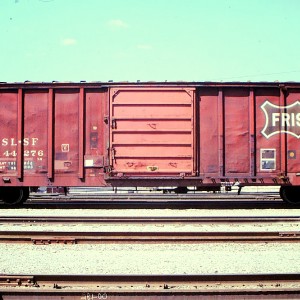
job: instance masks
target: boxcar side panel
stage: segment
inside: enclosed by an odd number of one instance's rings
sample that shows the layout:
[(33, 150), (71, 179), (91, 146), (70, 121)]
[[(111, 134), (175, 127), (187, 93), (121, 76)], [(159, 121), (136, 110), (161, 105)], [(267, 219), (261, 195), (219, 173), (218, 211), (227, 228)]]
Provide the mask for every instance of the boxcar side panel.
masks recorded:
[(285, 109), (286, 117), (286, 121), (285, 125), (288, 133), (287, 136), (287, 169), (288, 175), (294, 183), (300, 185), (300, 91), (297, 89), (290, 89), (287, 93), (286, 106), (289, 107)]
[(199, 172), (200, 176), (209, 176), (215, 178), (219, 176), (220, 169), (219, 152), (219, 134), (218, 111), (218, 98), (219, 92), (217, 88), (201, 88), (199, 91), (199, 131), (200, 135), (197, 137), (200, 141), (199, 157), (200, 159), (199, 168)]
[(108, 126), (105, 122), (105, 115), (108, 119), (108, 94), (107, 89), (61, 88), (47, 88), (43, 85), (33, 88), (21, 88), (9, 90), (2, 90), (0, 94), (0, 124), (1, 128), (0, 135), (0, 174), (2, 178), (0, 186), (44, 186), (48, 185), (59, 186), (102, 186), (106, 185), (104, 178), (105, 168), (109, 166), (108, 157)]
[(225, 168), (225, 176), (229, 177), (236, 176), (250, 176), (250, 160), (249, 156), (250, 152), (249, 147), (250, 140), (249, 135), (249, 107), (250, 109), (249, 100), (249, 89), (233, 88), (224, 90), (224, 103), (225, 114), (224, 121), (225, 125), (224, 127), (225, 149), (225, 160), (224, 164)]
[(54, 169), (56, 176), (74, 176), (74, 174), (78, 173), (79, 163), (79, 94), (77, 91), (67, 90), (59, 90), (55, 92), (55, 98), (54, 105), (55, 109), (54, 118), (55, 122), (54, 157)]
[(16, 176), (17, 172), (17, 156), (18, 136), (17, 132), (18, 124), (18, 91), (5, 91), (0, 93), (0, 129), (0, 142), (1, 140), (0, 149), (0, 174), (4, 176)]
[[(292, 157), (297, 156), (298, 139), (294, 136), (282, 132), (281, 123), (283, 119), (277, 120), (283, 111), (280, 107), (284, 106), (285, 96), (280, 88), (258, 87), (199, 87), (198, 91), (199, 99), (199, 174), (205, 184), (223, 181), (230, 183), (237, 182), (244, 184), (279, 184), (286, 183), (287, 165), (290, 172), (297, 172), (298, 168), (297, 160)], [(293, 103), (300, 97), (295, 93), (290, 93), (286, 102), (287, 106)], [(294, 122), (291, 118), (290, 125), (297, 125), (296, 112), (294, 112)], [(274, 118), (273, 113), (278, 114)]]
[(107, 185), (104, 181), (104, 172), (109, 170), (105, 169), (109, 166), (108, 155), (109, 144), (108, 99), (108, 94), (107, 89), (99, 89), (97, 90), (86, 90), (85, 99), (86, 99), (85, 106), (85, 124), (84, 167), (86, 181), (93, 185), (100, 186)]
[(48, 130), (46, 124), (48, 124), (48, 95), (46, 91), (27, 91), (24, 95), (24, 146), (23, 150), (24, 160), (24, 176), (45, 176), (48, 171), (48, 147), (47, 132)]
[(256, 167), (258, 176), (263, 178), (269, 176), (275, 179), (278, 178), (279, 174), (284, 174), (285, 170), (282, 167), (282, 159), (281, 150), (285, 147), (283, 143), (282, 136), (280, 133), (272, 134), (275, 132), (280, 132), (280, 127), (278, 123), (272, 122), (272, 113), (277, 113), (280, 111), (275, 106), (280, 106), (280, 89), (274, 89), (262, 88), (255, 90), (256, 100), (256, 126), (257, 133), (256, 144), (257, 150), (256, 159), (257, 163)]

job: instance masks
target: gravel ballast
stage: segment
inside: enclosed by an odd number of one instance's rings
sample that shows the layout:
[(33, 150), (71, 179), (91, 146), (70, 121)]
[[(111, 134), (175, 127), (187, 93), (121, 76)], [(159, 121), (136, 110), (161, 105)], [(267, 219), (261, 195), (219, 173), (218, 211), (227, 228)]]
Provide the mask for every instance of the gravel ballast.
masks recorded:
[(226, 209), (161, 209), (41, 209), (27, 209), (0, 209), (0, 216), (75, 216), (108, 216), (115, 217), (113, 216), (127, 217), (132, 216), (147, 217), (151, 216), (164, 217), (172, 216), (181, 217), (198, 217), (202, 216), (205, 217), (243, 216), (299, 216), (300, 214), (300, 209)]
[(255, 273), (300, 273), (300, 244), (278, 243), (243, 244), (225, 243), (207, 243), (205, 244), (117, 244), (93, 245), (42, 245), (0, 244), (0, 273), (13, 274), (98, 274), (219, 274), (242, 273), (246, 274)]

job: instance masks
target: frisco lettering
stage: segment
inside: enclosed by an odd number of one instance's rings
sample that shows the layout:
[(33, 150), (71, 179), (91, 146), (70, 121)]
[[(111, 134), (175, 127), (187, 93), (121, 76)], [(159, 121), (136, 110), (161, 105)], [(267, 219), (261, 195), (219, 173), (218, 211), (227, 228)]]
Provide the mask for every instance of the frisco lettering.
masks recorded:
[(282, 127), (288, 126), (286, 127), (292, 127), (296, 126), (300, 127), (300, 113), (294, 114), (296, 113), (283, 113), (277, 112), (279, 113), (272, 113), (272, 126), (274, 127), (278, 125)]
[[(18, 145), (18, 140), (14, 138), (3, 138), (1, 141), (2, 146), (16, 146)], [(22, 141), (23, 145), (26, 146), (35, 146), (37, 144), (38, 140), (38, 138), (24, 138)], [(22, 142), (20, 141), (19, 141), (20, 144)]]

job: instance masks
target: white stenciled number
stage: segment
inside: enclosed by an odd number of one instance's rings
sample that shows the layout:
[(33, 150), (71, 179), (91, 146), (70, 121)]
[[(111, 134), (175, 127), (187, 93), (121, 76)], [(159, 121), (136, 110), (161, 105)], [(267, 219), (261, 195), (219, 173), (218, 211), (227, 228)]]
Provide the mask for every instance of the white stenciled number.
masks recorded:
[(86, 293), (84, 297), (85, 300), (89, 300), (104, 299), (104, 300), (108, 298), (107, 294), (105, 293), (99, 293), (95, 295), (92, 293)]
[[(24, 150), (23, 155), (24, 153), (24, 157), (34, 157), (38, 156), (39, 157), (43, 157), (44, 155), (44, 151), (42, 150)], [(11, 152), (7, 150), (3, 154), (3, 156), (8, 157), (16, 157), (17, 155), (17, 151), (15, 151), (15, 150)]]
[(10, 156), (10, 152), (9, 151), (5, 151), (3, 154), (3, 156), (9, 157)]
[(11, 156), (16, 157), (17, 156), (17, 152), (16, 151), (8, 152), (10, 151), (5, 151), (3, 154), (3, 156), (10, 157)]

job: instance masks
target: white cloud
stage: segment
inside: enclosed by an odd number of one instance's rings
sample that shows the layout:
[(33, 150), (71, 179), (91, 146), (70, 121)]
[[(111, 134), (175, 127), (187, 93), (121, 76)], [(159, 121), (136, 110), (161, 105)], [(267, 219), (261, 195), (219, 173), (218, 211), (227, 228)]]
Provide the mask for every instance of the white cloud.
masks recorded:
[(119, 19), (114, 19), (110, 20), (107, 24), (110, 26), (108, 27), (115, 28), (127, 28), (129, 27), (128, 24), (123, 21)]
[(77, 40), (72, 38), (66, 38), (62, 40), (61, 43), (63, 46), (72, 46), (76, 44), (77, 42)]

